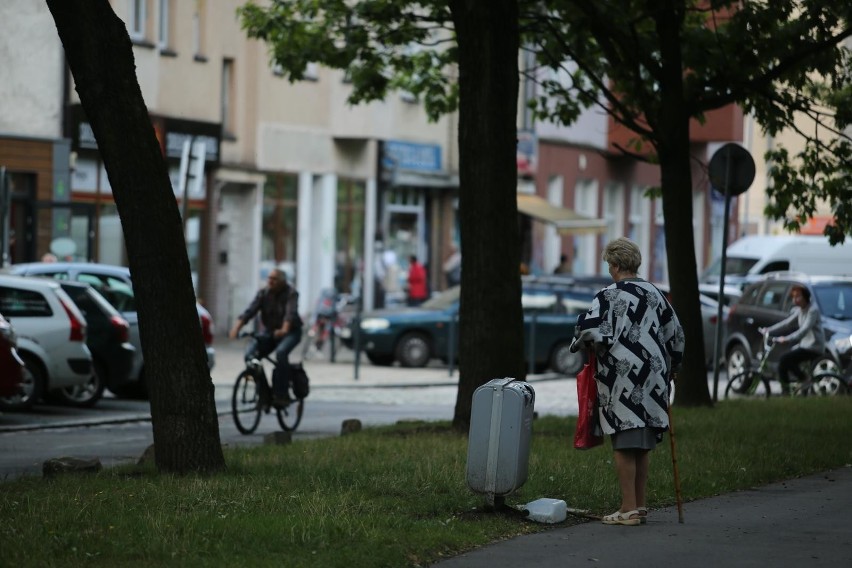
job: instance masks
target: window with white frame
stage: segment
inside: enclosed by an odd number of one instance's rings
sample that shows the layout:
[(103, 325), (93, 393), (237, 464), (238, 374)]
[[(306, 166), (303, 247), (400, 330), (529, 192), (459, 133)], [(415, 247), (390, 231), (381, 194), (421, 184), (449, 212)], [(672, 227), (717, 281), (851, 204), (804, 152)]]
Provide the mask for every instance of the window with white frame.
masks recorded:
[[(562, 239), (555, 227), (550, 224), (546, 224), (544, 228), (543, 267), (549, 274), (560, 264), (559, 260), (562, 253)], [(564, 180), (563, 176), (554, 176), (549, 179), (547, 190), (548, 201), (553, 205), (559, 207), (563, 206), (564, 194)]]
[(234, 91), (235, 87), (234, 72), (234, 59), (223, 59), (221, 83), (221, 115), (222, 133), (223, 137), (231, 138), (235, 138), (235, 120)]
[[(576, 253), (573, 264), (573, 274), (578, 275), (593, 275), (597, 273), (598, 264), (596, 235), (583, 235), (575, 237)], [(574, 207), (576, 212), (594, 218), (598, 217), (597, 205), (598, 201), (598, 180), (578, 180), (575, 189), (575, 203)]]
[[(606, 185), (603, 198), (603, 217), (606, 223), (606, 231), (602, 247), (611, 240), (623, 236), (624, 226), (624, 185), (617, 183), (611, 182)], [(608, 268), (605, 262), (601, 258), (600, 273), (606, 273)]]
[(668, 268), (667, 259), (666, 240), (662, 202), (662, 198), (654, 198), (652, 202), (654, 213), (654, 221), (653, 225), (654, 235), (654, 245), (652, 262), (648, 263), (651, 269), (649, 279), (654, 282), (664, 283), (668, 283)]
[[(706, 194), (702, 191), (697, 191), (693, 190), (692, 197), (693, 236), (695, 255), (699, 271), (703, 271), (704, 267), (704, 237), (705, 223), (708, 218), (705, 207)], [(710, 228), (712, 232), (713, 227), (711, 222)], [(711, 259), (715, 257), (711, 256)]]
[[(308, 62), (304, 70), (303, 79), (311, 81), (319, 81), (319, 65), (315, 62)], [(281, 77), (285, 75), (284, 68), (278, 63), (273, 63), (271, 68), (274, 75)]]
[(205, 35), (204, 31), (205, 21), (205, 0), (196, 0), (195, 5), (195, 10), (193, 14), (193, 46), (194, 56), (196, 60), (207, 61), (204, 56), (205, 44)]
[[(642, 186), (635, 186), (631, 189), (630, 198), (627, 237), (635, 242), (639, 247), (643, 259), (650, 259), (650, 252), (649, 248), (650, 238), (649, 234), (650, 218), (650, 200), (644, 196), (646, 188)], [(643, 260), (643, 268), (647, 269), (649, 263)]]
[(167, 49), (171, 43), (171, 6), (172, 2), (169, 0), (159, 0), (158, 37), (158, 46), (162, 49)]
[(130, 37), (134, 40), (141, 40), (145, 39), (147, 28), (147, 0), (128, 0), (128, 13), (129, 11), (127, 26)]

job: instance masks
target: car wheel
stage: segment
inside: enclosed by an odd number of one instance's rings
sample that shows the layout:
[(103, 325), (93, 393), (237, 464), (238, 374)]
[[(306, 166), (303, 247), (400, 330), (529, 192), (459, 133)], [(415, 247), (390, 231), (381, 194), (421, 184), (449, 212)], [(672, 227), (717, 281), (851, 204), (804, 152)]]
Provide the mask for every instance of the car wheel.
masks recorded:
[(581, 369), (584, 363), (584, 357), (581, 350), (573, 354), (570, 350), (570, 346), (571, 342), (563, 342), (556, 345), (551, 355), (550, 366), (552, 370), (562, 375), (573, 376), (577, 374)]
[(39, 361), (33, 356), (23, 353), (19, 354), (24, 363), (22, 390), (21, 394), (10, 397), (0, 398), (0, 409), (10, 411), (22, 411), (30, 409), (43, 396), (45, 381), (44, 372)]
[(751, 362), (750, 357), (746, 349), (742, 345), (738, 344), (732, 347), (728, 352), (726, 358), (727, 363), (726, 364), (727, 375), (729, 378), (740, 374), (747, 370), (751, 367)]
[(106, 370), (103, 364), (99, 361), (93, 361), (93, 372), (86, 383), (81, 384), (59, 389), (58, 393), (61, 400), (67, 405), (84, 408), (93, 406), (101, 399), (105, 388)]
[(428, 362), (431, 357), (429, 341), (422, 333), (408, 333), (401, 338), (397, 346), (396, 353), (396, 357), (403, 367), (424, 367)]
[(394, 361), (394, 355), (378, 354), (374, 353), (366, 352), (366, 356), (369, 361), (374, 365), (381, 366), (388, 366), (392, 365)]
[(829, 357), (824, 357), (817, 360), (813, 368), (812, 373), (814, 384), (814, 391), (818, 394), (824, 396), (835, 396), (840, 394), (844, 394), (846, 385), (842, 378), (841, 370), (838, 364), (834, 360)]

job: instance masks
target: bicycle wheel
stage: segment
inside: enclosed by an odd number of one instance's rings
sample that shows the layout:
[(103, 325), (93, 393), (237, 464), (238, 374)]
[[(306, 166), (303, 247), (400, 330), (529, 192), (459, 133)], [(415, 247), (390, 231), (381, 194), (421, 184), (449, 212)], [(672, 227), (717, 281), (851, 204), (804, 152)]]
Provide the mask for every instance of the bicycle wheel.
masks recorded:
[(281, 428), (285, 431), (294, 431), (298, 426), (302, 418), (304, 407), (304, 399), (299, 399), (283, 407), (276, 408), (277, 418)]
[(252, 372), (244, 369), (237, 377), (232, 396), (232, 413), (236, 427), (243, 434), (250, 434), (255, 431), (260, 421), (262, 410), (260, 391), (258, 384)]
[(734, 376), (727, 384), (724, 395), (725, 399), (754, 398), (769, 398), (771, 391), (768, 379), (753, 371), (748, 370)]

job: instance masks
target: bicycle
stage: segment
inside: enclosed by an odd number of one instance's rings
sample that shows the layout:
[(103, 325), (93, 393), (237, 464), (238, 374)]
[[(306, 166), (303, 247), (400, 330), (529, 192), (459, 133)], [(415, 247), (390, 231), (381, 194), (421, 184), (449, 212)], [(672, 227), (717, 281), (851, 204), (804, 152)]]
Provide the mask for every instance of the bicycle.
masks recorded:
[[(313, 357), (323, 357), (324, 346), (335, 341), (335, 337), (340, 335), (340, 331), (346, 326), (346, 321), (342, 314), (345, 307), (352, 303), (352, 296), (348, 294), (339, 294), (333, 289), (323, 289), (320, 293), (312, 318), (311, 324), (305, 335), (302, 348), (302, 359), (307, 360)], [(336, 347), (332, 344), (332, 356)]]
[[(250, 434), (257, 430), (262, 414), (268, 414), (275, 407), (278, 423), (284, 431), (294, 431), (300, 423), (303, 415), (304, 407), (304, 399), (295, 397), (292, 392), (292, 384), (288, 389), (292, 400), (285, 405), (273, 405), (272, 401), (273, 397), (272, 389), (268, 381), (263, 363), (268, 362), (277, 368), (277, 363), (269, 354), (262, 358), (253, 358), (247, 362), (246, 367), (237, 377), (234, 386), (232, 397), (232, 413), (237, 429), (243, 434)], [(262, 335), (256, 332), (239, 334), (240, 338), (250, 337), (255, 339)]]
[[(763, 348), (758, 354), (757, 362), (752, 364), (749, 368), (729, 379), (724, 395), (725, 399), (750, 398), (768, 398), (771, 394), (771, 381), (775, 378), (775, 374), (769, 367), (768, 362), (770, 354), (778, 344), (769, 335), (763, 333)], [(801, 368), (805, 379), (800, 381), (795, 378), (788, 383), (790, 396), (819, 396), (830, 395), (834, 393), (828, 386), (839, 382), (845, 384), (842, 376), (830, 371), (820, 369), (815, 372), (812, 361), (808, 361), (802, 364)]]

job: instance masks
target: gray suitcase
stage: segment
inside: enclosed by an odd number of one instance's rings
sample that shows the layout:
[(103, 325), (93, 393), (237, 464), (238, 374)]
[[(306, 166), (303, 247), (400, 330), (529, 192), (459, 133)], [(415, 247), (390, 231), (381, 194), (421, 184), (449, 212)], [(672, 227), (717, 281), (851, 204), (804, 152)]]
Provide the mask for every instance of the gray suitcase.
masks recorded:
[(485, 494), (489, 504), (494, 506), (496, 497), (500, 498), (513, 492), (527, 481), (529, 450), (532, 427), (535, 393), (530, 384), (510, 378), (492, 380), (476, 389), (473, 395), (472, 403), (467, 466), (467, 484), (474, 492)]

